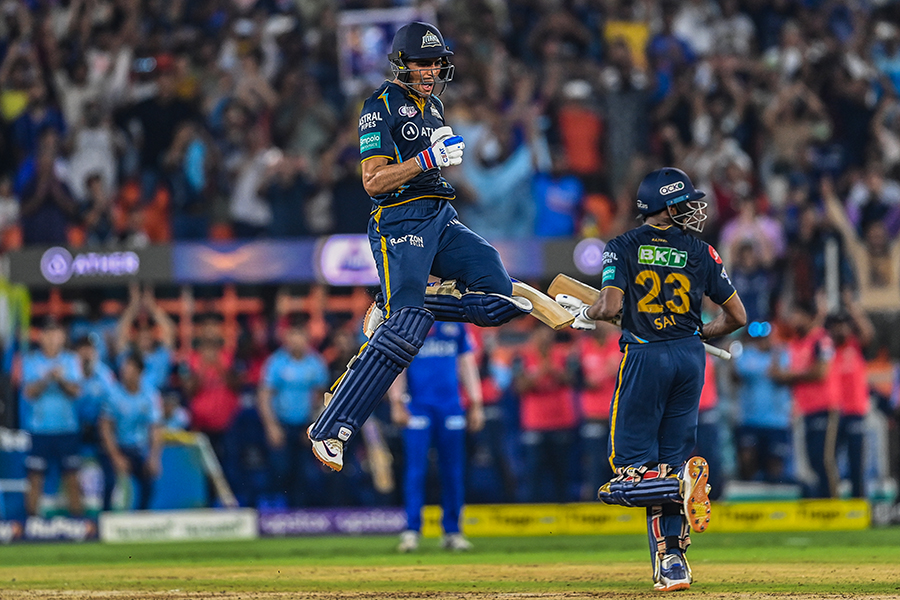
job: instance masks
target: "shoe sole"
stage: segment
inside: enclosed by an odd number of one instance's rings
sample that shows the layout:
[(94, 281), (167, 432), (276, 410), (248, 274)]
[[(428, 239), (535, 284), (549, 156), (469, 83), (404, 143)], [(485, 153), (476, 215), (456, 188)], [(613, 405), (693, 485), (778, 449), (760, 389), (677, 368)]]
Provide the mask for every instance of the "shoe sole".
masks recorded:
[(312, 444), (312, 450), (315, 457), (323, 464), (333, 470), (338, 472), (342, 470), (342, 464), (339, 464), (331, 462), (325, 457), (321, 456), (316, 449), (315, 442), (311, 437), (311, 432), (312, 426), (311, 424), (307, 431), (307, 435)]
[(708, 462), (701, 457), (692, 457), (685, 467), (687, 475), (685, 482), (690, 484), (690, 488), (685, 495), (684, 502), (685, 515), (693, 531), (701, 533), (706, 530), (710, 522), (711, 510), (707, 489), (708, 473)]
[(663, 587), (654, 587), (654, 590), (658, 592), (667, 592), (689, 590), (690, 588), (690, 583), (684, 582), (673, 584), (672, 585)]

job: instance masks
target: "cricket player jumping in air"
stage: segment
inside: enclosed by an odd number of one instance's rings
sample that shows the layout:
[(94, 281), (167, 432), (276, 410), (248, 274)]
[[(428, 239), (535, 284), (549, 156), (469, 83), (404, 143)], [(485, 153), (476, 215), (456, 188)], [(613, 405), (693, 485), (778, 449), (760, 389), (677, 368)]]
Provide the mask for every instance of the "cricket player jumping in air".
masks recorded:
[[(454, 66), (448, 61), (452, 53), (435, 26), (414, 21), (397, 31), (389, 59), (393, 75), (364, 104), (359, 122), (363, 185), (375, 204), (367, 231), (381, 282), (381, 302), (367, 314), (366, 331), (370, 338), (326, 396), (327, 407), (308, 431), (316, 457), (334, 470), (342, 469), (344, 445), (353, 439), (399, 373), (408, 366), (421, 347), (434, 321), (471, 322), (480, 326), (498, 326), (533, 310), (530, 300), (513, 295), (512, 283), (496, 249), (461, 223), (449, 201), (455, 198), (454, 188), (442, 178), (440, 168), (461, 164), (465, 142), (444, 123), (444, 106), (437, 97), (453, 76)], [(430, 274), (446, 281), (455, 280), (458, 287), (443, 285), (426, 295), (426, 285)]]
[[(689, 589), (693, 576), (684, 554), (690, 543), (689, 530), (705, 531), (710, 515), (707, 485), (707, 462), (700, 457), (688, 458), (696, 437), (699, 401), (704, 379), (705, 357), (702, 340), (732, 333), (746, 323), (745, 309), (713, 247), (685, 232), (687, 228), (701, 233), (706, 219), (704, 193), (695, 189), (688, 176), (679, 169), (668, 167), (649, 173), (638, 186), (637, 205), (645, 224), (611, 240), (605, 248), (601, 290), (598, 300), (591, 306), (571, 296), (560, 294), (555, 299), (577, 317), (572, 328), (593, 329), (595, 320), (617, 321), (621, 317), (622, 335), (619, 343), (623, 353), (610, 415), (609, 461), (617, 476), (599, 489), (598, 498), (607, 504), (646, 507), (655, 589), (664, 591)], [(704, 294), (724, 309), (710, 322), (701, 322), (701, 304)]]

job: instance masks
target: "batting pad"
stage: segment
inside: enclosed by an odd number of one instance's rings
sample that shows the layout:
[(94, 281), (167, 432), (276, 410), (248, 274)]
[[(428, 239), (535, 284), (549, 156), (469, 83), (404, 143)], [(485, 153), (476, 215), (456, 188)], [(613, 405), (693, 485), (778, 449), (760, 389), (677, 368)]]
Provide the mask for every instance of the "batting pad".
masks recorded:
[(675, 474), (669, 472), (668, 465), (660, 465), (659, 470), (649, 470), (644, 467), (640, 469), (629, 468), (623, 473), (602, 486), (598, 491), (598, 498), (602, 503), (632, 507), (650, 507), (668, 504), (682, 504), (681, 481)]
[(349, 442), (360, 429), (401, 371), (408, 366), (421, 347), (435, 319), (431, 312), (422, 307), (402, 307), (376, 329), (363, 351), (350, 362), (328, 405), (313, 426), (310, 437), (317, 440), (338, 439), (344, 442)]
[(508, 322), (516, 317), (529, 314), (531, 310), (525, 310), (518, 305), (510, 297), (492, 293), (468, 292), (458, 297), (453, 294), (425, 294), (425, 307), (433, 313), (437, 321), (469, 322), (482, 327), (489, 327), (498, 326)]

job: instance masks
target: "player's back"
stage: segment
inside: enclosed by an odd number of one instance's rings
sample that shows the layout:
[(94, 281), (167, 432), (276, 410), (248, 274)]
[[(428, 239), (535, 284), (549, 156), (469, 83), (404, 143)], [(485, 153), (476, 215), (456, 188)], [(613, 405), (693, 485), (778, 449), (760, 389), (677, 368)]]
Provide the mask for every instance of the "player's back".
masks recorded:
[(624, 292), (622, 323), (624, 343), (656, 342), (688, 337), (697, 334), (701, 321), (702, 295), (709, 295), (714, 302), (722, 304), (733, 295), (734, 290), (717, 253), (711, 246), (674, 226), (663, 227), (645, 224), (610, 241), (604, 254), (603, 286), (614, 286)]

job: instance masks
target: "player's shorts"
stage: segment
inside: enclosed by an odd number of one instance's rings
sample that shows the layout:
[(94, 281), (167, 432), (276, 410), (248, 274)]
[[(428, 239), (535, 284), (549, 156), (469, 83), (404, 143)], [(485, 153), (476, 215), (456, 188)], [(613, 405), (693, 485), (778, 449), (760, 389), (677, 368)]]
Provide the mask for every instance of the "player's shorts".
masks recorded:
[(44, 472), (52, 465), (57, 464), (62, 472), (77, 470), (80, 468), (82, 460), (79, 452), (80, 440), (80, 433), (65, 433), (61, 434), (31, 434), (32, 448), (25, 460), (26, 469), (31, 472)]

